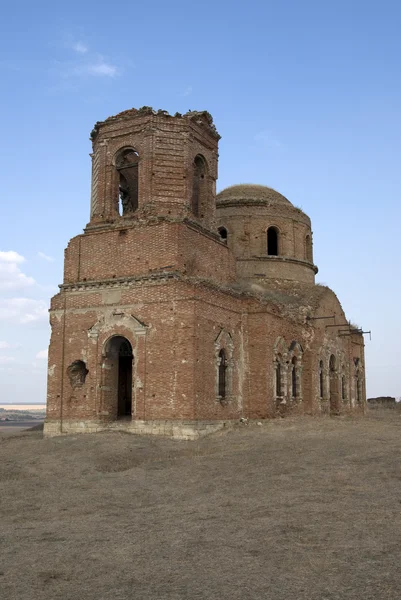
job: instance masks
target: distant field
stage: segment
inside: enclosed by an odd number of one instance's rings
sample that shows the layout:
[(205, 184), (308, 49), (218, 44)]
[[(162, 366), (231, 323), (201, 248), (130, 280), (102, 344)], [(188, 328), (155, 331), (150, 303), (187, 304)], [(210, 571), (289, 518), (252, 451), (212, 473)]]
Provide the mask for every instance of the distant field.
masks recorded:
[(0, 403), (0, 408), (3, 408), (7, 410), (19, 410), (23, 411), (32, 410), (45, 410), (47, 405), (43, 404), (14, 404)]
[(1, 528), (0, 597), (5, 600), (398, 600), (401, 596), (401, 460), (401, 415), (395, 411), (370, 411), (365, 418), (338, 417), (286, 419), (247, 425), (191, 443), (119, 433), (102, 433), (42, 439), (40, 431), (0, 435), (0, 502)]

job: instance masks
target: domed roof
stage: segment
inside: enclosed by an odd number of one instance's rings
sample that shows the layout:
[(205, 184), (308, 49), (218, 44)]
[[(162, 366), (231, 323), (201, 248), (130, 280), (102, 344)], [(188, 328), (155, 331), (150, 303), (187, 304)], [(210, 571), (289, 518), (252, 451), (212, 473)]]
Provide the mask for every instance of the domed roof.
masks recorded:
[(291, 202), (277, 191), (267, 186), (252, 184), (240, 184), (228, 187), (218, 193), (216, 198), (217, 206), (231, 202), (249, 204), (276, 204), (278, 203), (292, 206)]

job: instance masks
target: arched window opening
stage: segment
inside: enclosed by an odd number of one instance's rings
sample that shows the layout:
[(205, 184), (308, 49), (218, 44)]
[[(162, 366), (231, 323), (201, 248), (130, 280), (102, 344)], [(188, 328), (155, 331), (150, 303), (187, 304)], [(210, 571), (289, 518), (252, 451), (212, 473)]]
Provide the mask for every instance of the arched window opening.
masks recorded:
[(281, 398), (282, 394), (282, 381), (281, 366), (280, 362), (276, 362), (276, 396)]
[(121, 204), (120, 214), (124, 216), (136, 211), (138, 207), (139, 185), (139, 155), (134, 149), (125, 149), (119, 156), (116, 162), (116, 168), (119, 174), (119, 196)]
[(220, 398), (224, 400), (226, 397), (226, 378), (227, 364), (225, 350), (221, 349), (218, 356), (219, 357), (218, 372), (218, 394)]
[(312, 262), (312, 249), (311, 236), (308, 234), (305, 239), (305, 257), (307, 261)]
[(341, 384), (342, 396), (342, 400), (346, 400), (346, 379), (344, 374), (342, 377)]
[(320, 398), (322, 399), (324, 396), (324, 382), (323, 365), (323, 361), (320, 361), (319, 366), (319, 388)]
[(193, 184), (191, 204), (191, 209), (194, 216), (199, 217), (203, 217), (202, 211), (204, 210), (206, 204), (207, 186), (207, 174), (206, 161), (201, 155), (197, 155), (194, 160), (193, 165)]
[(336, 359), (334, 355), (331, 355), (329, 361), (330, 383), (330, 394), (329, 398), (330, 406), (330, 414), (335, 415), (339, 415), (339, 384), (337, 370)]
[(218, 232), (222, 241), (227, 244), (228, 234), (227, 229), (224, 227), (220, 227), (218, 230)]
[(267, 231), (267, 254), (270, 256), (278, 256), (279, 252), (279, 234), (277, 228), (273, 227), (269, 227)]
[(292, 381), (292, 397), (295, 398), (298, 396), (297, 379), (297, 361), (295, 357), (292, 360), (292, 371), (291, 375)]

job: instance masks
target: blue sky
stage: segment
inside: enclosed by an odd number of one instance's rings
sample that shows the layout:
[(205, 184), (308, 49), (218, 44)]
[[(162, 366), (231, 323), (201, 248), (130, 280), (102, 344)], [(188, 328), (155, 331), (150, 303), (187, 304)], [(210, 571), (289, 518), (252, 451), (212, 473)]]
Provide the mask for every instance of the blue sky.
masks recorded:
[(311, 216), (314, 234), (314, 258), (319, 267), (318, 281), (328, 284), (338, 295), (349, 318), (372, 331), (372, 341), (366, 340), (368, 395), (401, 395), (401, 374), (398, 341), (401, 337), (400, 219), (401, 61), (401, 4), (397, 0), (275, 1), (249, 0), (246, 4), (224, 1), (193, 3), (181, 1), (159, 2), (70, 0), (65, 3), (17, 0), (3, 7), (0, 28), (0, 53), (2, 136), (0, 147), (1, 202), (0, 273), (0, 402), (44, 401), (46, 384), (46, 351), (49, 336), (47, 305), (62, 279), (63, 251), (70, 237), (79, 233), (88, 221), (90, 182), (89, 133), (94, 123), (127, 108), (148, 105), (175, 113), (194, 109), (211, 111), (221, 136), (218, 189), (236, 183), (252, 182), (273, 186)]

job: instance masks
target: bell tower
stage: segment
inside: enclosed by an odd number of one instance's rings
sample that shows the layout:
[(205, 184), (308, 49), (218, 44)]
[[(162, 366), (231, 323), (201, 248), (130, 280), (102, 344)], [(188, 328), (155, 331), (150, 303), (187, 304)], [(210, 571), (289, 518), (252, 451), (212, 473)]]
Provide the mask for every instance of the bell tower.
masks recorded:
[(208, 112), (191, 111), (183, 115), (177, 113), (172, 117), (165, 111), (158, 111), (145, 107), (140, 109), (131, 109), (96, 124), (91, 134), (93, 146), (91, 208), (89, 228), (112, 225), (119, 226), (149, 218), (173, 220), (189, 220), (206, 229), (215, 231), (215, 188), (217, 176), (217, 156), (219, 135)]

